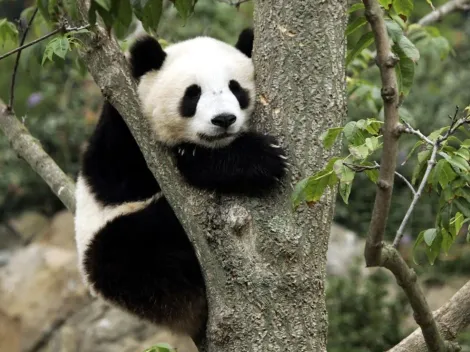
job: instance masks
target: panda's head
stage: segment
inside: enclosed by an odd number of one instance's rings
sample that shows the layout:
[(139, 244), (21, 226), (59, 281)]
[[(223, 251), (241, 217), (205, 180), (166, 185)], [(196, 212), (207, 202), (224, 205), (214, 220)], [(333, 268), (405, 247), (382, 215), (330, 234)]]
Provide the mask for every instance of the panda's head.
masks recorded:
[(255, 95), (254, 72), (251, 56), (253, 41), (253, 31), (245, 30), (241, 34), (235, 47), (210, 37), (198, 37), (169, 46), (164, 51), (154, 38), (147, 36), (137, 40), (130, 50), (131, 67), (134, 77), (139, 79), (138, 91), (144, 115), (149, 119), (159, 141), (170, 146), (187, 142), (214, 148), (228, 145), (241, 133), (247, 130), (249, 121), (253, 111)]

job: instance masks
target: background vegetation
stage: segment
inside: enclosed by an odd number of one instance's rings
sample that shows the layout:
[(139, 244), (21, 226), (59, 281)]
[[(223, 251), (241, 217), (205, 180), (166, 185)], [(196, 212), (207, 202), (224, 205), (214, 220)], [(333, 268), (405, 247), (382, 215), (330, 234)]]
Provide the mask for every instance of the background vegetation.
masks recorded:
[[(81, 150), (97, 119), (102, 99), (98, 90), (89, 76), (85, 75), (73, 53), (62, 60), (40, 66), (47, 41), (23, 51), (18, 72), (14, 110), (63, 170), (73, 177), (77, 175)], [(403, 325), (406, 309), (400, 296), (390, 297), (384, 287), (384, 276), (372, 275), (364, 281), (354, 267), (347, 278), (331, 277), (328, 284), (327, 299), (330, 318), (329, 351), (383, 351), (399, 342), (407, 332)], [(408, 121), (426, 134), (446, 124), (456, 105), (465, 107), (470, 100), (468, 85), (470, 78), (470, 11), (451, 14), (436, 26), (449, 42), (453, 52), (444, 59), (426, 42), (417, 45), (422, 55), (416, 70), (414, 87), (402, 106)], [(171, 43), (197, 35), (208, 35), (233, 43), (239, 31), (250, 25), (252, 18), (252, 3), (245, 3), (238, 9), (214, 0), (199, 0), (193, 16), (186, 21), (180, 18), (173, 7), (165, 6), (158, 32), (161, 38)], [(44, 182), (27, 165), (19, 160), (4, 138), (0, 137), (0, 223), (22, 211), (34, 209), (50, 215), (63, 207)], [(338, 201), (335, 220), (362, 236), (367, 230), (374, 197), (374, 185), (361, 174), (356, 177), (348, 206)], [(360, 77), (371, 84), (363, 84), (361, 89), (349, 89), (349, 121), (380, 116), (382, 103), (380, 94), (378, 69), (371, 65)], [(426, 272), (430, 283), (442, 283), (443, 275), (470, 275), (470, 254), (464, 242), (450, 256), (440, 258), (432, 269), (422, 258), (425, 254), (417, 253), (417, 270)], [(411, 218), (407, 240), (411, 243), (419, 231), (433, 226), (437, 203), (433, 196), (424, 195)], [(404, 184), (397, 183), (389, 225), (391, 234), (398, 228), (412, 196)], [(7, 102), (9, 97), (10, 77), (16, 57), (12, 56), (1, 61), (0, 98)], [(0, 1), (0, 12), (13, 21), (29, 3), (29, 1)], [(412, 23), (431, 11), (425, 1), (415, 2)], [(37, 23), (27, 39), (33, 39), (49, 31), (43, 20)], [(405, 160), (411, 141), (401, 143), (401, 161)], [(399, 170), (406, 178), (411, 178), (411, 167), (406, 165)], [(0, 54), (16, 47), (18, 43), (11, 43), (0, 48)], [(361, 36), (357, 32), (348, 45), (352, 46)], [(446, 1), (440, 0), (433, 3), (438, 6)], [(377, 327), (384, 330), (377, 334)], [(354, 70), (354, 62), (349, 69)]]

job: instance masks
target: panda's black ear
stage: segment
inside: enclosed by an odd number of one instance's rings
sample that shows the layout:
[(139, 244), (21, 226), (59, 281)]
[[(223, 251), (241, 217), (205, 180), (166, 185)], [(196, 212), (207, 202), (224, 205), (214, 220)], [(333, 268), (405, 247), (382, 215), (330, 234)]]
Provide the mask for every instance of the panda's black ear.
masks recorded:
[(253, 45), (254, 37), (253, 29), (249, 28), (247, 28), (240, 33), (238, 40), (235, 46), (236, 48), (248, 57), (251, 58), (252, 56)]
[(166, 57), (166, 54), (156, 39), (150, 36), (145, 36), (136, 40), (130, 48), (130, 60), (132, 72), (134, 78), (139, 78), (149, 71), (160, 69)]

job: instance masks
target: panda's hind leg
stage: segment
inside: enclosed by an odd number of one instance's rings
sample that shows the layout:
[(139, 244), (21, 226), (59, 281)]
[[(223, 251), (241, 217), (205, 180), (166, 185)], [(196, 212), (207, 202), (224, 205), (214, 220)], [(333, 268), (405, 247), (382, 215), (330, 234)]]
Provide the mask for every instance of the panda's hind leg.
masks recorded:
[[(158, 325), (171, 332), (170, 336), (190, 337), (195, 338), (202, 332), (205, 326), (207, 310), (204, 282), (200, 267), (192, 246), (177, 218), (165, 198), (161, 197), (151, 203), (145, 208), (130, 214), (117, 217), (108, 223), (94, 236), (85, 252), (84, 265), (88, 280), (95, 291), (106, 300)], [(188, 347), (186, 352), (193, 352)]]

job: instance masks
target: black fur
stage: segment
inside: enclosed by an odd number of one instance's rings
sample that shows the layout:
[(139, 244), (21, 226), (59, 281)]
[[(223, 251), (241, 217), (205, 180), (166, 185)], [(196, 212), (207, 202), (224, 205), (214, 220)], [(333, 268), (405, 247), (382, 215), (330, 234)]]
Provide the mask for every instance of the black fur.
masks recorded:
[(248, 57), (251, 58), (252, 56), (253, 45), (254, 39), (254, 34), (252, 29), (250, 28), (246, 28), (248, 29), (243, 30), (239, 36), (237, 43), (235, 45), (236, 48)]
[(195, 187), (230, 194), (241, 194), (249, 196), (262, 195), (275, 187), (284, 175), (286, 166), (283, 150), (277, 145), (277, 141), (272, 136), (249, 132), (239, 137), (227, 147), (214, 149), (198, 146), (188, 143), (180, 145), (174, 148), (178, 169), (188, 183)]
[(89, 146), (84, 154), (82, 166), (82, 173), (97, 199), (104, 204), (108, 205), (119, 204), (126, 202), (144, 200), (149, 198), (160, 191), (160, 187), (147, 166), (145, 160), (127, 126), (118, 112), (109, 102), (105, 102), (99, 121), (89, 141)]
[(139, 78), (149, 71), (160, 69), (166, 57), (166, 54), (156, 39), (150, 36), (145, 36), (140, 38), (134, 43), (130, 49), (131, 58), (130, 60), (132, 72), (134, 78)]
[(230, 80), (229, 84), (229, 88), (233, 94), (234, 94), (238, 101), (241, 109), (245, 109), (249, 107), (250, 99), (249, 94), (247, 90), (242, 88), (238, 81), (234, 80)]
[(180, 113), (183, 117), (192, 117), (195, 115), (197, 107), (201, 94), (201, 87), (195, 84), (193, 84), (186, 89), (183, 97), (180, 103), (179, 109)]
[(94, 287), (105, 297), (141, 317), (158, 324), (162, 323), (177, 331), (188, 333), (194, 337), (200, 332), (205, 321), (206, 305), (204, 282), (198, 261), (195, 255), (191, 244), (168, 203), (163, 197), (141, 211), (115, 219), (104, 227), (94, 238), (85, 255), (85, 266), (91, 282), (95, 283)]

